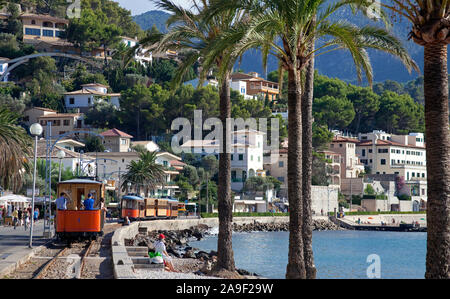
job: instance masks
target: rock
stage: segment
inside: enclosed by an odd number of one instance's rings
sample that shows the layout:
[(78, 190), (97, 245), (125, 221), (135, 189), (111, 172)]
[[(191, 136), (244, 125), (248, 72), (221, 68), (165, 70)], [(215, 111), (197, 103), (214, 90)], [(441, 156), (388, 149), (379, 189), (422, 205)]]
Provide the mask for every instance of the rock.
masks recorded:
[(193, 250), (189, 250), (185, 252), (183, 256), (183, 258), (194, 258), (195, 260), (196, 256)]
[(203, 251), (201, 251), (196, 254), (196, 258), (199, 259), (208, 260), (210, 258), (209, 254)]

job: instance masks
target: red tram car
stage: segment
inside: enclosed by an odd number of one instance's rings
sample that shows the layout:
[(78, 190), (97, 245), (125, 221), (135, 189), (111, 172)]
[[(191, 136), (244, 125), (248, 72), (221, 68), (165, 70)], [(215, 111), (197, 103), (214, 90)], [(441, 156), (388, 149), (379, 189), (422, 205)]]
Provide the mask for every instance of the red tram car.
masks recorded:
[[(105, 186), (102, 182), (86, 179), (74, 179), (58, 183), (58, 195), (62, 193), (67, 200), (67, 210), (57, 210), (56, 215), (56, 234), (59, 239), (79, 239), (94, 238), (103, 235), (104, 216), (104, 212), (100, 210), (100, 198), (104, 197), (105, 193)], [(94, 197), (94, 210), (82, 210), (82, 203), (89, 193)]]
[(178, 200), (159, 199), (149, 198), (144, 198), (134, 195), (127, 195), (122, 197), (121, 204), (121, 211), (120, 215), (123, 220), (127, 215), (131, 222), (132, 221), (140, 220), (161, 219), (173, 219), (178, 217)]

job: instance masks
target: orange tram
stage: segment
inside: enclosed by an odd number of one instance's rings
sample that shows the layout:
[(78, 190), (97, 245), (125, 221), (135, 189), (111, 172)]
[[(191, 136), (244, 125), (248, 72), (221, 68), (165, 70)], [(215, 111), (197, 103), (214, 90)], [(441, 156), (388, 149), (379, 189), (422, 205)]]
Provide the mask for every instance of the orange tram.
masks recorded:
[[(57, 193), (58, 197), (62, 192), (67, 200), (67, 210), (56, 210), (56, 237), (62, 240), (83, 239), (92, 239), (97, 237), (103, 235), (104, 213), (100, 208), (100, 198), (104, 198), (105, 194), (105, 185), (101, 182), (88, 179), (74, 179), (58, 183)], [(82, 210), (83, 202), (87, 197), (90, 192), (95, 200), (94, 206), (94, 210)]]
[(139, 196), (133, 195), (127, 195), (122, 197), (121, 202), (121, 211), (120, 215), (123, 220), (127, 215), (130, 221), (143, 220), (166, 219), (173, 219), (178, 217), (179, 202), (176, 200), (165, 199), (143, 198)]

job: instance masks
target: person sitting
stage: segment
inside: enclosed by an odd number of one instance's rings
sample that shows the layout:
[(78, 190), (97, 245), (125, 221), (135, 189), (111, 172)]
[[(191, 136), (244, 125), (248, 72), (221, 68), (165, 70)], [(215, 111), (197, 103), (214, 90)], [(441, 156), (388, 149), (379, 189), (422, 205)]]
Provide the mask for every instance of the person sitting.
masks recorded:
[(173, 272), (179, 272), (174, 269), (171, 258), (170, 257), (166, 250), (166, 245), (165, 247), (164, 241), (165, 237), (164, 234), (160, 234), (158, 238), (158, 241), (155, 242), (154, 245), (155, 252), (159, 252), (161, 254), (166, 266), (167, 270)]
[(85, 211), (86, 210), (94, 210), (94, 202), (95, 202), (92, 196), (89, 192), (88, 197), (83, 203)]
[(67, 200), (64, 196), (64, 193), (60, 193), (60, 197), (56, 199), (56, 204), (57, 210), (67, 210)]

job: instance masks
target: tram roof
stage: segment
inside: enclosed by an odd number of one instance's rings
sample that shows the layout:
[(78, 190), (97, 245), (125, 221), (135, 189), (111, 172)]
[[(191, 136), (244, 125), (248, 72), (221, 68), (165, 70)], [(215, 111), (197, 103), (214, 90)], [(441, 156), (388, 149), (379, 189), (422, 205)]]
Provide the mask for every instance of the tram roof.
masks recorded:
[(98, 181), (86, 179), (72, 179), (70, 180), (59, 182), (61, 184), (103, 184), (103, 183)]
[(141, 201), (145, 200), (141, 197), (132, 195), (126, 195), (122, 197), (122, 199), (131, 200)]

